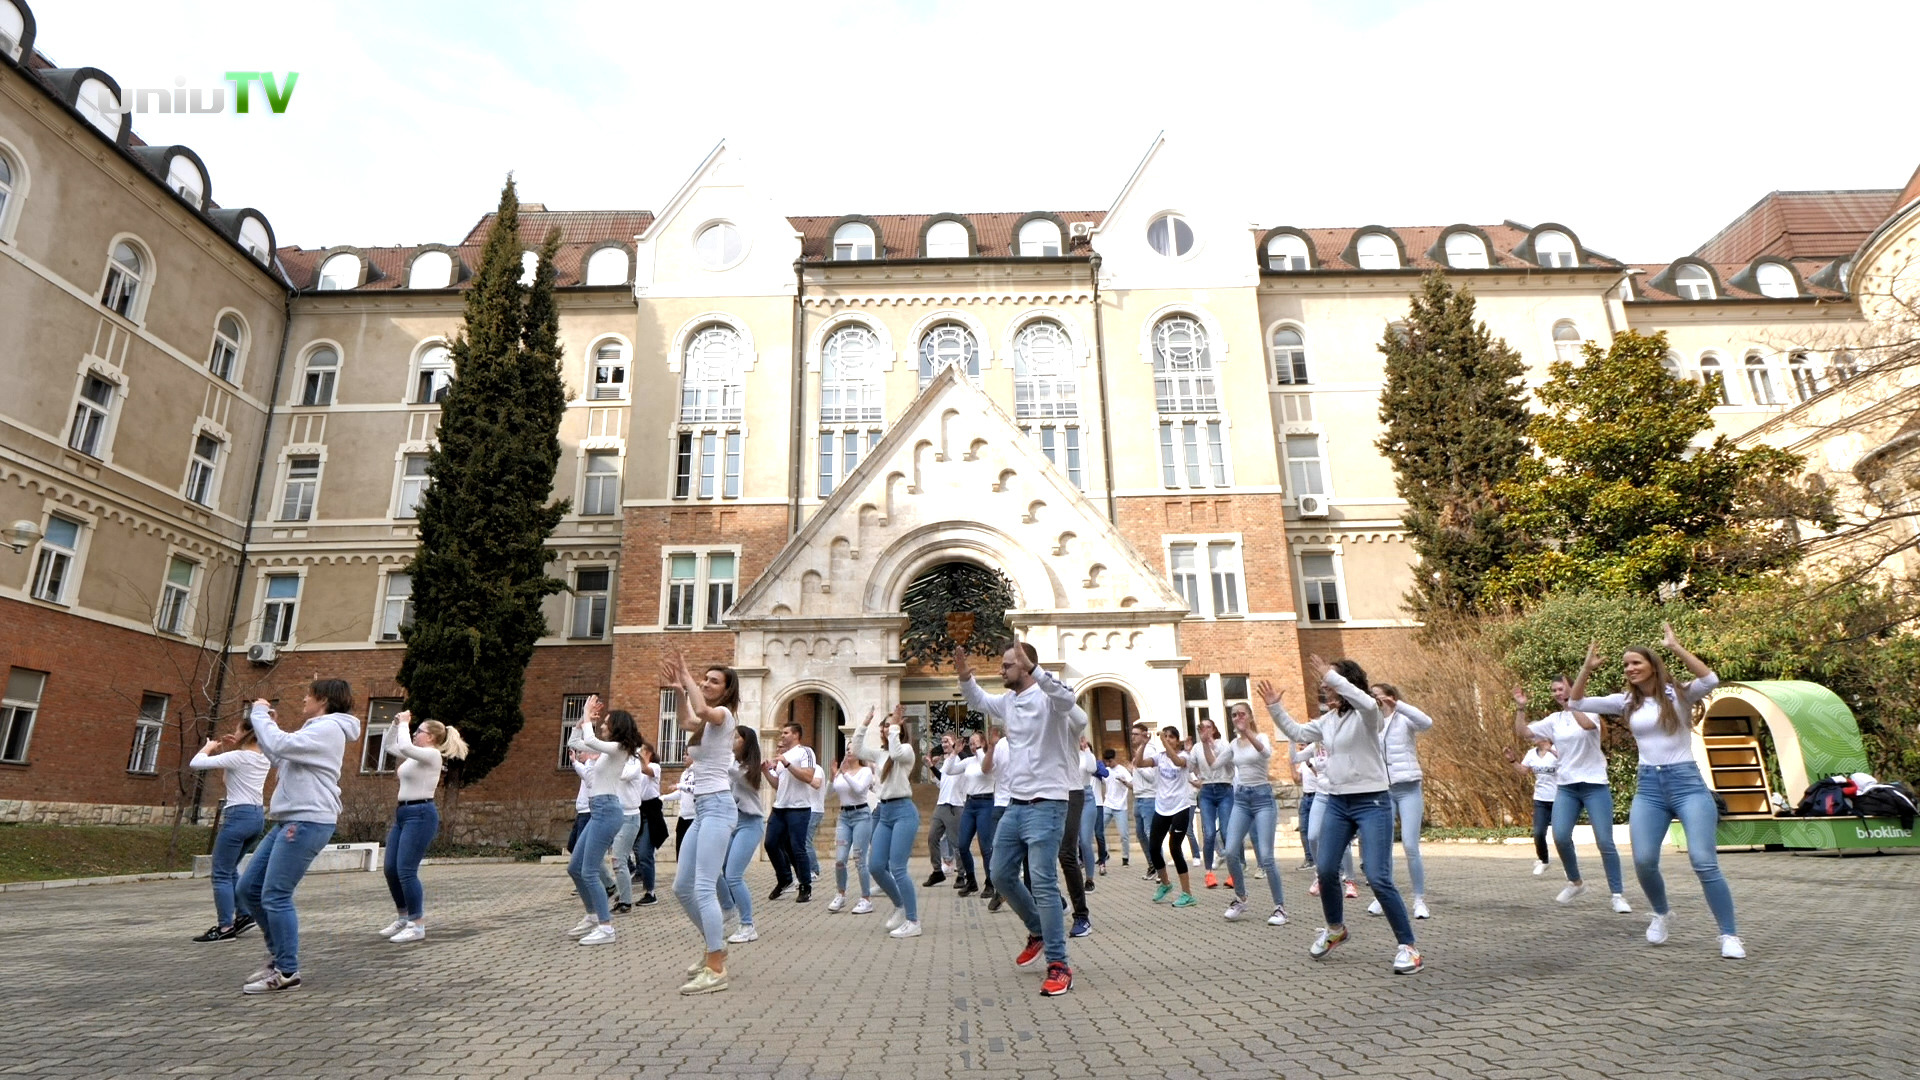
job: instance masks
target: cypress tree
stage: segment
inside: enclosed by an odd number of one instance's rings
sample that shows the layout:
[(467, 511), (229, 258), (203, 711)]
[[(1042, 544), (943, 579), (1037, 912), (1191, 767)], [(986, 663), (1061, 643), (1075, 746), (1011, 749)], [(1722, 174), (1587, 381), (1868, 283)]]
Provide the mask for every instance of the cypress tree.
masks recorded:
[(1397, 493), (1408, 504), (1402, 520), (1418, 561), (1414, 587), (1404, 600), (1414, 614), (1424, 620), (1445, 612), (1470, 613), (1486, 609), (1483, 593), (1487, 573), (1504, 563), (1518, 543), (1518, 535), (1503, 522), (1504, 503), (1498, 486), (1512, 477), (1529, 450), (1525, 436), (1528, 420), (1521, 357), (1475, 319), (1475, 300), (1469, 288), (1454, 289), (1437, 270), (1423, 279), (1421, 292), (1412, 297), (1404, 330), (1390, 328), (1380, 345), (1386, 376), (1378, 414), (1384, 430), (1376, 445), (1394, 467)]
[(526, 670), (537, 640), (548, 632), (541, 600), (566, 588), (545, 570), (551, 555), (545, 543), (569, 507), (566, 500), (550, 501), (560, 451), (558, 433), (566, 399), (561, 377), (554, 284), (558, 232), (546, 236), (533, 284), (523, 286), (516, 189), (509, 176), (466, 302), (464, 325), (450, 348), (455, 373), (443, 400), (437, 444), (428, 460), (429, 485), (418, 507), (419, 544), (411, 565), (415, 622), (402, 633), (408, 649), (399, 676), (415, 715), (458, 725), (471, 748), (458, 781), (476, 781), (501, 761), (524, 722), (521, 705)]

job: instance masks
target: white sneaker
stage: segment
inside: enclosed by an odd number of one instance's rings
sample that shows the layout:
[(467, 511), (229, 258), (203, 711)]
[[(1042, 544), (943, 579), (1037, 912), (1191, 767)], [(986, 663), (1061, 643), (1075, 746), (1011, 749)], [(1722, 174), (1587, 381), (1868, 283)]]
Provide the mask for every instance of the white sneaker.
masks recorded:
[(1569, 884), (1556, 896), (1556, 901), (1561, 904), (1569, 904), (1587, 891), (1587, 886), (1583, 883), (1580, 884)]
[(1669, 915), (1654, 914), (1646, 932), (1646, 938), (1649, 943), (1655, 945), (1661, 945), (1667, 941), (1669, 933)]
[(1623, 894), (1615, 893), (1611, 897), (1611, 907), (1614, 912), (1624, 914), (1631, 913), (1632, 909), (1629, 903), (1625, 899)]
[(1414, 919), (1426, 919), (1430, 918), (1430, 913), (1422, 897), (1416, 897), (1414, 901), (1413, 910), (1412, 914)]
[(836, 913), (842, 910), (846, 904), (846, 898), (844, 894), (836, 894), (827, 907), (828, 913)]
[(392, 943), (404, 943), (420, 941), (426, 936), (424, 926), (418, 923), (410, 923), (401, 930), (387, 939)]
[(1277, 926), (1287, 925), (1288, 920), (1287, 915), (1282, 907), (1276, 907), (1267, 921), (1268, 925)]
[(1238, 921), (1243, 917), (1245, 909), (1245, 902), (1239, 899), (1234, 899), (1225, 910), (1224, 918), (1229, 921)]
[(1548, 863), (1541, 861), (1535, 861), (1532, 872), (1534, 876), (1542, 876), (1548, 867)]
[(727, 938), (728, 942), (738, 944), (756, 941), (759, 937), (757, 930), (753, 924), (743, 924), (739, 930)]
[(896, 907), (893, 912), (889, 915), (885, 923), (885, 929), (890, 932), (896, 929), (906, 921), (904, 909)]
[(921, 925), (915, 921), (905, 921), (898, 927), (889, 932), (890, 937), (903, 939), (922, 935)]
[(1384, 912), (1380, 902), (1376, 897), (1369, 905), (1366, 910), (1368, 915), (1377, 916), (1382, 916)]
[(407, 928), (410, 921), (404, 917), (400, 917), (378, 932), (381, 937), (391, 939), (392, 936), (399, 933)]
[(851, 909), (851, 914), (857, 915), (871, 913), (874, 909), (871, 899), (863, 896)]
[(578, 938), (586, 935), (598, 928), (600, 924), (595, 915), (589, 914), (583, 917), (581, 921), (567, 932), (568, 936)]
[(706, 956), (704, 950), (692, 965), (686, 969), (686, 974), (690, 978), (696, 975), (701, 971), (707, 969)]
[(273, 956), (269, 955), (263, 966), (252, 973), (246, 978), (245, 983), (249, 984), (263, 981), (275, 973)]
[(598, 924), (593, 931), (581, 937), (577, 943), (583, 946), (591, 946), (611, 943), (616, 940), (616, 932), (612, 924)]
[(1731, 959), (1746, 959), (1746, 952), (1740, 937), (1733, 935), (1720, 935), (1721, 957)]

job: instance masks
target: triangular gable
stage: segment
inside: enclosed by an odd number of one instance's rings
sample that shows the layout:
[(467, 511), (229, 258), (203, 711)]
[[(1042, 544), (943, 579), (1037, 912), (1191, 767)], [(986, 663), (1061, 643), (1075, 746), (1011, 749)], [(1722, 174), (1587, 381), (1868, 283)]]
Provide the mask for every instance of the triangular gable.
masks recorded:
[[(1258, 284), (1259, 276), (1255, 228), (1238, 192), (1220, 178), (1237, 174), (1234, 163), (1222, 157), (1231, 151), (1212, 145), (1198, 151), (1192, 144), (1170, 139), (1158, 134), (1091, 235), (1091, 244), (1100, 257), (1102, 287), (1117, 290), (1234, 288)], [(1177, 214), (1191, 231), (1192, 245), (1182, 254), (1160, 254), (1149, 245), (1148, 229), (1162, 214)]]
[[(765, 191), (752, 181), (752, 172), (739, 153), (724, 140), (715, 146), (636, 240), (635, 294), (652, 297), (789, 296), (796, 290), (791, 267), (801, 254), (799, 234)], [(733, 263), (718, 266), (703, 264), (695, 251), (696, 233), (723, 223), (737, 230), (740, 254)]]
[(995, 566), (1015, 582), (1020, 612), (1062, 613), (1048, 622), (1169, 622), (1187, 610), (1162, 573), (1140, 556), (1087, 497), (1071, 485), (1009, 416), (954, 368), (937, 375), (848, 479), (828, 498), (731, 609), (729, 624), (745, 628), (765, 619), (853, 618), (894, 614), (905, 585), (934, 564), (960, 559)]
[(721, 158), (727, 147), (726, 139), (722, 139), (703, 159), (642, 233), (634, 239), (644, 242), (653, 240), (676, 218), (709, 173)]

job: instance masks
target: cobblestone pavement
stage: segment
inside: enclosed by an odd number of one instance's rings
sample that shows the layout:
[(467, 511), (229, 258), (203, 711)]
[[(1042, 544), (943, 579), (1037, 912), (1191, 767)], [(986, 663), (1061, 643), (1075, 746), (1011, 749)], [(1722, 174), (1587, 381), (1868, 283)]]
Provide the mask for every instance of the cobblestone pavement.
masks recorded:
[[(618, 943), (580, 949), (563, 935), (580, 914), (562, 866), (453, 864), (425, 868), (431, 936), (421, 945), (391, 946), (374, 935), (391, 913), (379, 874), (318, 874), (301, 887), (304, 989), (276, 998), (244, 998), (238, 985), (262, 957), (257, 933), (227, 945), (189, 943), (212, 919), (206, 881), (169, 881), (6, 894), (0, 900), (0, 1074), (42, 1077), (204, 1075), (831, 1077), (1183, 1078), (1288, 1077), (1889, 1077), (1906, 1074), (1920, 1035), (1920, 936), (1913, 935), (1920, 858), (1725, 854), (1751, 959), (1722, 961), (1700, 892), (1677, 852), (1666, 856), (1677, 924), (1666, 948), (1644, 943), (1645, 903), (1628, 877), (1634, 915), (1612, 915), (1598, 890), (1562, 909), (1554, 876), (1531, 877), (1529, 853), (1428, 845), (1430, 921), (1416, 923), (1428, 969), (1414, 978), (1389, 975), (1393, 941), (1385, 923), (1349, 906), (1355, 939), (1318, 964), (1304, 953), (1321, 916), (1295, 853), (1282, 864), (1292, 924), (1266, 926), (1265, 881), (1252, 881), (1254, 919), (1225, 923), (1226, 889), (1203, 890), (1196, 909), (1152, 905), (1138, 863), (1097, 879), (1094, 937), (1071, 943), (1077, 984), (1065, 998), (1038, 997), (1039, 973), (1011, 965), (1024, 937), (1016, 917), (940, 888), (922, 891), (925, 936), (901, 942), (884, 936), (881, 915), (827, 914), (828, 888), (812, 904), (759, 903), (760, 941), (733, 949), (729, 992), (690, 999), (673, 993), (698, 945), (672, 899), (617, 919)], [(749, 875), (759, 899), (771, 884), (761, 863)]]

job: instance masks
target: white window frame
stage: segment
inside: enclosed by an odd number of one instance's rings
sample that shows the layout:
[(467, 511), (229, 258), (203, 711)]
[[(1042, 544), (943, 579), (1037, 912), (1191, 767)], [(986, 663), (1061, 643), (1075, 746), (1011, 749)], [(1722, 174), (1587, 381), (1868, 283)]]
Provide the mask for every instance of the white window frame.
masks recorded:
[[(1765, 261), (1758, 264), (1755, 268), (1754, 278), (1757, 289), (1762, 295), (1771, 298), (1797, 298), (1800, 294), (1793, 272), (1783, 264), (1775, 261)], [(1771, 274), (1774, 280), (1768, 280)]]
[(1086, 441), (1083, 437), (1083, 429), (1072, 420), (1057, 422), (1030, 420), (1022, 423), (1021, 429), (1034, 443), (1044, 457), (1059, 470), (1076, 489), (1085, 491)]
[(744, 430), (737, 425), (732, 427), (710, 426), (683, 426), (676, 433), (670, 451), (670, 463), (674, 469), (672, 497), (677, 500), (702, 501), (720, 501), (738, 499), (743, 493)]
[(1742, 367), (1751, 402), (1757, 406), (1775, 406), (1783, 404), (1772, 378), (1772, 366), (1764, 355), (1757, 351), (1750, 351), (1743, 356)]
[(1230, 424), (1223, 414), (1214, 413), (1185, 415), (1160, 414), (1157, 439), (1162, 486), (1170, 490), (1214, 490), (1233, 486)]
[(583, 717), (586, 703), (591, 694), (565, 694), (562, 700), (560, 735), (557, 769), (562, 772), (571, 772), (569, 746), (575, 729)]
[[(250, 337), (249, 328), (244, 318), (234, 309), (224, 309), (216, 315), (215, 324), (208, 356), (208, 370), (212, 375), (229, 383), (238, 384), (241, 377), (242, 363)], [(229, 319), (236, 324), (237, 334), (231, 337), (223, 331), (221, 324)]]
[[(712, 611), (714, 599), (711, 586), (731, 582), (732, 592), (727, 608), (741, 596), (741, 548), (738, 544), (694, 547), (678, 546), (661, 548), (661, 592), (658, 611), (659, 625), (662, 629), (689, 631), (725, 629), (724, 610)], [(692, 582), (692, 596), (687, 608), (688, 621), (669, 622), (673, 601), (674, 579), (672, 573), (674, 556), (693, 557), (695, 578), (678, 580)], [(732, 579), (714, 579), (711, 574), (711, 560), (716, 554), (732, 557)]]
[[(1285, 472), (1287, 501), (1296, 504), (1301, 494), (1318, 496), (1328, 500), (1334, 498), (1329, 458), (1324, 433), (1288, 432), (1281, 436), (1281, 455)], [(1304, 469), (1297, 477), (1295, 469), (1296, 464), (1305, 466), (1310, 463), (1317, 467), (1320, 491), (1305, 490), (1312, 485), (1306, 484)], [(1292, 446), (1295, 439), (1312, 440), (1316, 453), (1314, 457), (1295, 457)]]
[(1727, 406), (1741, 403), (1732, 392), (1733, 383), (1729, 376), (1731, 372), (1719, 354), (1710, 350), (1701, 354), (1696, 368), (1700, 381), (1705, 385), (1711, 385), (1710, 380), (1718, 379), (1718, 405)]
[(1553, 324), (1550, 334), (1555, 360), (1575, 365), (1581, 360), (1586, 339), (1579, 329), (1577, 323), (1570, 319), (1560, 319)]
[[(350, 252), (337, 252), (323, 260), (316, 276), (315, 291), (348, 291), (359, 287), (364, 260)], [(348, 266), (352, 268), (343, 276), (342, 269)]]
[[(1211, 534), (1170, 534), (1163, 537), (1163, 561), (1168, 579), (1177, 595), (1188, 601), (1190, 610), (1186, 618), (1213, 620), (1244, 618), (1247, 607), (1244, 537), (1239, 533), (1215, 533)], [(1226, 555), (1233, 566), (1226, 571), (1233, 577), (1225, 583), (1228, 590), (1223, 602), (1216, 594), (1220, 583), (1215, 583), (1214, 554), (1217, 550)], [(1191, 557), (1191, 567), (1189, 572), (1176, 572), (1176, 552)], [(1189, 577), (1188, 583), (1183, 586), (1180, 577)]]
[(1402, 268), (1402, 261), (1398, 244), (1392, 236), (1378, 231), (1369, 231), (1361, 234), (1355, 241), (1354, 252), (1359, 268), (1363, 270), (1397, 270)]
[[(1059, 223), (1047, 218), (1033, 218), (1021, 225), (1017, 238), (1020, 257), (1057, 257), (1066, 251), (1066, 240)], [(1029, 235), (1041, 229), (1046, 230), (1047, 236)], [(1051, 245), (1052, 251), (1045, 250)]]
[(1485, 241), (1476, 234), (1466, 230), (1455, 230), (1447, 235), (1444, 242), (1444, 251), (1448, 266), (1454, 270), (1489, 269), (1491, 256)]
[[(1156, 409), (1161, 415), (1205, 415), (1219, 411), (1219, 366), (1214, 356), (1216, 341), (1208, 322), (1195, 313), (1175, 311), (1154, 320), (1149, 328), (1149, 359), (1154, 370)], [(1177, 355), (1168, 347), (1175, 323), (1185, 323), (1190, 337), (1186, 352)]]
[[(157, 771), (157, 759), (164, 735), (170, 696), (143, 690), (140, 709), (135, 721), (133, 738), (127, 768), (128, 773), (136, 775), (155, 775)], [(157, 699), (158, 705), (157, 714), (150, 711), (148, 706)]]
[[(36, 546), (29, 583), (29, 595), (34, 599), (46, 603), (69, 607), (77, 605), (78, 586), (84, 570), (84, 557), (95, 522), (90, 518), (61, 507), (48, 510), (43, 519), (42, 534)], [(56, 518), (76, 526), (75, 537), (71, 548), (56, 543), (52, 536), (52, 521)]]
[[(421, 342), (415, 347), (404, 404), (438, 406), (443, 399), (455, 374), (450, 344), (443, 339), (433, 338)], [(445, 372), (444, 382), (436, 379), (430, 389), (425, 377), (430, 372)], [(437, 350), (446, 350), (444, 363), (437, 358), (430, 365), (428, 360)]]
[[(135, 325), (142, 325), (157, 273), (157, 267), (149, 246), (133, 234), (119, 234), (110, 241), (106, 250), (107, 256), (100, 287), (96, 294), (98, 304)], [(123, 244), (136, 254), (141, 264), (137, 271), (131, 270), (115, 258), (119, 248)]]
[(816, 496), (821, 499), (829, 498), (870, 455), (884, 437), (884, 431), (880, 424), (842, 424), (830, 427), (824, 426), (816, 432), (814, 446)]
[[(195, 601), (202, 575), (203, 565), (197, 561), (170, 549), (168, 553), (155, 612), (155, 629), (160, 632), (180, 636), (191, 636), (196, 607)], [(187, 581), (184, 586), (173, 580), (173, 572), (176, 562), (188, 567)]]
[[(609, 565), (573, 566), (570, 575), (572, 580), (568, 601), (566, 636), (569, 640), (604, 641), (611, 629), (614, 567)], [(584, 588), (581, 582), (581, 574), (605, 574), (604, 584), (597, 588)], [(597, 618), (600, 633), (591, 633), (592, 625)]]
[(968, 258), (971, 253), (971, 237), (964, 223), (950, 218), (946, 218), (932, 223), (927, 228), (923, 241), (927, 258)]
[[(15, 666), (8, 669), (6, 683), (0, 683), (0, 763), (28, 765), (33, 731), (50, 676), (49, 672)], [(13, 693), (16, 672), (38, 677), (38, 686), (31, 698)], [(17, 743), (18, 751), (10, 755), (6, 748)]]
[[(420, 503), (432, 480), (426, 471), (430, 464), (430, 449), (409, 445), (402, 447), (396, 458), (396, 477), (392, 517), (396, 520), (408, 521), (417, 520)], [(411, 470), (417, 460), (419, 467), (418, 473)]]
[[(414, 622), (413, 589), (413, 574), (407, 570), (393, 569), (382, 572), (380, 580), (379, 607), (375, 624), (374, 641), (381, 643), (396, 643), (403, 640), (401, 631)], [(404, 579), (405, 591), (400, 593), (394, 591), (399, 579)]]
[[(860, 221), (847, 221), (836, 228), (830, 242), (832, 251), (831, 261), (863, 261), (875, 259), (880, 249), (879, 239), (871, 225)], [(864, 242), (850, 231), (856, 229), (865, 233)]]
[(586, 352), (587, 385), (586, 398), (591, 401), (624, 401), (629, 397), (630, 387), (632, 350), (628, 340), (617, 335), (610, 335), (594, 341)]
[[(723, 322), (714, 322), (700, 327), (686, 339), (681, 356), (681, 385), (679, 389), (678, 422), (683, 425), (740, 424), (744, 416), (744, 376), (751, 344), (735, 327)], [(725, 356), (717, 351), (703, 354), (699, 364), (695, 362), (696, 350), (716, 347), (730, 338), (732, 345), (731, 369), (725, 368)]]
[[(441, 249), (429, 249), (417, 253), (408, 265), (407, 289), (445, 289), (452, 286), (456, 268), (451, 253)], [(430, 279), (423, 280), (423, 275), (427, 274), (429, 265), (435, 268)]]
[(367, 713), (363, 731), (360, 770), (361, 774), (382, 774), (394, 772), (400, 762), (397, 758), (384, 752), (384, 733), (391, 725), (393, 716), (403, 709), (405, 699), (390, 697), (372, 697), (367, 700)]
[(1268, 269), (1281, 272), (1303, 272), (1311, 269), (1310, 251), (1305, 240), (1299, 236), (1291, 233), (1281, 233), (1270, 238), (1266, 244), (1265, 255)]
[[(81, 369), (69, 413), (69, 426), (66, 443), (68, 449), (104, 462), (109, 461), (122, 400), (128, 395), (124, 375), (89, 363)], [(107, 387), (106, 401), (102, 402), (86, 394), (89, 384), (96, 381)]]
[[(339, 391), (339, 378), (343, 363), (343, 352), (337, 343), (330, 341), (317, 341), (310, 344), (303, 352), (300, 365), (300, 378), (295, 382), (292, 399), (289, 403), (291, 407), (320, 407), (331, 406), (336, 402)], [(334, 358), (331, 368), (313, 369), (312, 362), (321, 352), (330, 352)], [(314, 387), (314, 378), (316, 374), (326, 375), (321, 385), (325, 388), (325, 395), (313, 394), (314, 400), (309, 402), (309, 389)]]
[[(591, 446), (582, 448), (580, 456), (581, 489), (578, 503), (579, 515), (594, 517), (619, 515), (622, 511), (624, 466), (624, 452), (619, 448)], [(596, 472), (592, 470), (596, 461), (612, 462), (612, 472)]]
[(1675, 292), (1680, 298), (1688, 300), (1717, 300), (1717, 290), (1711, 274), (1703, 268), (1689, 263), (1680, 266), (1673, 271), (1672, 280)]
[(1814, 366), (1811, 355), (1804, 351), (1797, 350), (1789, 354), (1787, 368), (1790, 384), (1797, 402), (1804, 403), (1827, 388), (1821, 385), (1819, 369)]
[[(1149, 251), (1163, 258), (1178, 260), (1192, 258), (1202, 247), (1199, 233), (1188, 216), (1178, 211), (1168, 211), (1153, 216), (1141, 236)], [(1183, 228), (1186, 233), (1186, 248), (1180, 249), (1180, 232)]]
[[(1578, 250), (1570, 235), (1557, 229), (1547, 229), (1536, 234), (1534, 240), (1535, 262), (1545, 268), (1572, 268), (1578, 266)], [(1544, 243), (1551, 237), (1555, 237), (1564, 242), (1564, 247), (1557, 245), (1548, 248)]]
[[(1310, 385), (1313, 381), (1304, 327), (1291, 321), (1275, 324), (1267, 335), (1270, 385), (1277, 387), (1292, 387)], [(1284, 345), (1278, 340), (1282, 333), (1292, 333), (1297, 339), (1297, 343)]]
[[(183, 498), (200, 506), (211, 508), (216, 507), (219, 501), (219, 482), (221, 478), (221, 463), (230, 445), (218, 432), (209, 430), (203, 425), (195, 428), (190, 445), (188, 471), (181, 493)], [(201, 440), (212, 442), (215, 456), (209, 460), (201, 455)]]
[[(958, 319), (942, 319), (925, 328), (917, 337), (914, 354), (920, 387), (924, 388), (947, 367), (961, 368), (968, 380), (978, 387), (986, 360), (985, 343), (974, 327)], [(958, 355), (949, 355), (937, 339), (947, 340), (956, 336), (964, 343)]]
[[(625, 286), (631, 278), (632, 268), (632, 255), (625, 247), (618, 245), (605, 245), (594, 250), (587, 258), (585, 284), (589, 286)], [(620, 262), (618, 277), (611, 277), (605, 267), (610, 266), (609, 257), (618, 255)]]
[[(300, 609), (304, 601), (306, 569), (303, 565), (294, 567), (264, 568), (258, 574), (255, 606), (253, 644), (271, 644), (289, 648), (297, 644)], [(270, 634), (267, 622), (269, 606), (289, 605), (292, 609), (284, 618), (284, 634)], [(269, 598), (270, 581), (277, 578), (293, 578), (296, 582), (294, 595), (290, 598)]]
[(685, 761), (687, 734), (681, 730), (677, 706), (679, 690), (670, 687), (660, 689), (660, 707), (658, 736), (656, 743), (660, 763), (664, 765), (682, 765)]
[[(1034, 317), (1024, 321), (1013, 334), (1011, 348), (1015, 379), (1015, 416), (1022, 420), (1055, 419), (1070, 420), (1078, 416), (1078, 346), (1071, 332), (1063, 322), (1050, 317)], [(1037, 363), (1033, 346), (1043, 331), (1054, 338), (1053, 346), (1043, 362)]]
[[(327, 457), (324, 447), (301, 446), (283, 448), (279, 465), (279, 481), (276, 487), (274, 522), (309, 523), (316, 519), (318, 511), (318, 493), (324, 479)], [(312, 489), (304, 517), (286, 517), (288, 495), (295, 482), (310, 483)], [(297, 459), (316, 458), (316, 466), (313, 476), (296, 479), (292, 474), (293, 464)]]
[[(1345, 589), (1342, 548), (1336, 547), (1303, 549), (1295, 553), (1294, 570), (1301, 589), (1301, 604), (1298, 610), (1300, 620), (1307, 623), (1332, 625), (1354, 621)], [(1309, 578), (1306, 572), (1306, 558), (1322, 556), (1330, 558), (1333, 574), (1332, 578), (1318, 577)], [(1324, 584), (1329, 582), (1332, 586), (1337, 610), (1334, 618), (1326, 618)], [(1322, 586), (1318, 603), (1323, 617), (1315, 618), (1310, 614), (1315, 605), (1308, 590), (1316, 586)]]
[(10, 173), (10, 180), (0, 181), (0, 243), (9, 243), (29, 186), (29, 173), (22, 157), (9, 141), (0, 138), (0, 159)]

